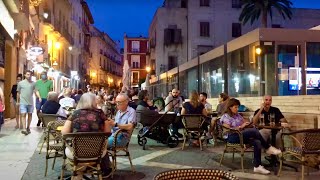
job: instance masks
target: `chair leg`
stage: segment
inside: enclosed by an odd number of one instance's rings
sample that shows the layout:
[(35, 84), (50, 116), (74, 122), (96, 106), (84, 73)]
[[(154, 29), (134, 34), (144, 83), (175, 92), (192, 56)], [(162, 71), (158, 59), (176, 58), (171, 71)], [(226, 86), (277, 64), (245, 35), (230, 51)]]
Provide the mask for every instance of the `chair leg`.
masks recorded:
[(234, 162), (234, 157), (235, 149), (233, 147), (232, 151), (233, 155), (232, 156), (232, 162)]
[[(244, 172), (244, 161), (243, 163), (244, 159), (244, 150), (241, 150), (241, 164), (242, 172)], [(234, 155), (234, 150), (233, 152), (233, 157)]]
[(102, 173), (101, 169), (100, 164), (97, 164), (97, 165), (98, 179), (101, 180), (102, 180)]
[(54, 167), (57, 155), (58, 155), (58, 152), (55, 152), (54, 158), (52, 166), (52, 171), (54, 168)]
[(203, 148), (201, 139), (201, 135), (199, 138), (200, 149), (202, 152)]
[(224, 158), (224, 155), (226, 151), (226, 145), (225, 148), (221, 157), (220, 162), (220, 168), (222, 163), (222, 162)]
[(282, 169), (284, 157), (283, 156), (283, 152), (280, 159), (280, 164), (277, 176), (280, 177), (280, 176)]
[(186, 140), (186, 135), (185, 132), (183, 137), (184, 139), (182, 147), (182, 149), (183, 151), (185, 146)]
[(302, 164), (302, 168), (301, 172), (302, 170), (301, 175), (302, 176), (301, 179), (304, 180), (304, 179), (305, 165), (304, 167), (305, 158), (303, 155), (301, 159)]
[(133, 172), (135, 172), (135, 170), (132, 163), (131, 157), (129, 151), (126, 153), (128, 153), (128, 157), (130, 164), (132, 173)]
[(41, 154), (43, 146), (46, 141), (46, 136), (45, 136), (41, 145), (40, 149), (39, 154)]

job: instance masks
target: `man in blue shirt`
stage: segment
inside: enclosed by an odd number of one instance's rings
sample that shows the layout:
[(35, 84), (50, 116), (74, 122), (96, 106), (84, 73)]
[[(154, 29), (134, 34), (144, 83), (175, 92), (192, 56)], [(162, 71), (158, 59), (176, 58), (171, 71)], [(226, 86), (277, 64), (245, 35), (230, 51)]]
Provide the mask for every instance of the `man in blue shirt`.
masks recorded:
[(116, 114), (115, 119), (112, 123), (111, 125), (113, 126), (112, 131), (112, 135), (109, 137), (108, 142), (108, 147), (111, 147), (113, 143), (114, 139), (114, 134), (118, 129), (126, 130), (126, 133), (123, 133), (118, 136), (117, 142), (117, 146), (125, 146), (130, 140), (130, 136), (134, 127), (136, 124), (136, 113), (134, 109), (128, 106), (129, 100), (129, 99), (128, 95), (124, 93), (120, 93), (116, 98), (117, 113)]

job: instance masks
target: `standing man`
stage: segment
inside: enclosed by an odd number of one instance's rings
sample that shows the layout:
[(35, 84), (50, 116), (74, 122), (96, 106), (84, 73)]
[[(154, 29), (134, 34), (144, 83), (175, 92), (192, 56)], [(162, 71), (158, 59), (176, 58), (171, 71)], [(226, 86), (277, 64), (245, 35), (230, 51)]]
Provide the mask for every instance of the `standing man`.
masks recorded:
[(171, 95), (170, 95), (166, 98), (165, 103), (167, 106), (165, 107), (165, 111), (175, 111), (177, 114), (177, 110), (181, 107), (183, 102), (181, 98), (178, 94), (179, 94), (179, 91), (177, 89), (173, 89), (171, 92)]
[[(31, 80), (31, 76), (32, 72), (28, 69), (25, 73), (25, 78), (24, 80), (19, 82), (17, 86), (17, 103), (20, 104), (20, 117), (22, 122), (23, 128), (24, 129), (20, 132), (25, 135), (31, 134), (30, 133), (30, 124), (32, 120), (32, 114), (34, 109), (33, 104), (33, 94), (34, 92), (36, 96), (38, 99), (40, 103), (42, 99), (41, 99), (39, 92), (40, 91), (37, 91), (35, 87), (35, 83)], [(28, 118), (27, 125), (26, 124), (26, 114), (28, 114)]]
[[(264, 118), (265, 124), (269, 124), (270, 122), (269, 118), (272, 113), (275, 115), (275, 123), (278, 124), (281, 122), (286, 123), (287, 123), (287, 121), (279, 109), (276, 107), (271, 106), (272, 102), (272, 96), (270, 95), (266, 95), (263, 97), (263, 101), (259, 109), (256, 110), (254, 114), (253, 121), (254, 124), (258, 124), (260, 119), (260, 115), (263, 114)], [(260, 132), (260, 133), (266, 142), (267, 141), (270, 139), (271, 134), (271, 130), (269, 129), (261, 129)], [(276, 136), (276, 142), (275, 147), (279, 148), (280, 146), (281, 136), (280, 138), (281, 134), (279, 131)], [(285, 127), (288, 127), (288, 125), (285, 125)]]
[[(48, 93), (53, 90), (53, 82), (47, 78), (47, 74), (44, 70), (44, 72), (42, 72), (39, 80), (37, 81), (35, 87), (36, 85), (37, 92), (38, 90), (41, 98), (41, 100), (40, 102), (37, 98), (36, 100), (36, 104), (37, 114), (38, 116), (40, 111), (43, 105), (47, 100)], [(41, 122), (39, 118), (38, 121), (37, 126), (41, 126), (40, 125)]]

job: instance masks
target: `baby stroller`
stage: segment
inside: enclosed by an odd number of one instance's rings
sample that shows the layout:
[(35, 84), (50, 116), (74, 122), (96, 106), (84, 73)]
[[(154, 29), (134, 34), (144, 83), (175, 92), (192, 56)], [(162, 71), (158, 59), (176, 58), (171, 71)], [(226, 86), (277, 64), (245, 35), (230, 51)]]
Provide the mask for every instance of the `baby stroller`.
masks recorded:
[(142, 112), (137, 112), (137, 118), (143, 126), (139, 131), (137, 138), (138, 138), (138, 144), (143, 147), (143, 150), (147, 149), (146, 148), (147, 138), (149, 138), (155, 140), (159, 143), (167, 144), (169, 148), (173, 148), (175, 147), (179, 144), (179, 140), (177, 136), (172, 134), (170, 134), (169, 126), (176, 120), (176, 114), (172, 113), (168, 114), (167, 112), (163, 114), (151, 115), (146, 114)]

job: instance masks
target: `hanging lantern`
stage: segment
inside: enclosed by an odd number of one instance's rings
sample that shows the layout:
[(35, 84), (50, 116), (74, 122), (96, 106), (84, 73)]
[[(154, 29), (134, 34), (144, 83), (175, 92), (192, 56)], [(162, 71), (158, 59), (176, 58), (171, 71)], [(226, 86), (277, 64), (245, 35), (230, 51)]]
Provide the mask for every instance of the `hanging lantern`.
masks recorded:
[(41, 4), (42, 0), (29, 0), (29, 4), (32, 6), (39, 6)]

